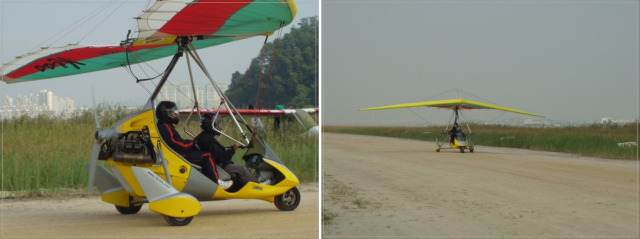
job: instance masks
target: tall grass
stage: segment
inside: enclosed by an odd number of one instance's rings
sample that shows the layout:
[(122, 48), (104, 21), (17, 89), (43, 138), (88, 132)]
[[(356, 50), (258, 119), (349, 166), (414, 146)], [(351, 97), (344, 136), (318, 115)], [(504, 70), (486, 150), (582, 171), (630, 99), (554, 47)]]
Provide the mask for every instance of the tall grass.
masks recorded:
[[(600, 125), (574, 126), (547, 128), (540, 128), (505, 126), (469, 125), (474, 134), (470, 136), (473, 145), (478, 145), (519, 148), (557, 152), (564, 152), (587, 156), (614, 159), (636, 159), (638, 147), (618, 147), (619, 142), (638, 142), (637, 123), (622, 125)], [(405, 138), (430, 141), (435, 141), (436, 136), (442, 141), (444, 126), (419, 127), (336, 127), (325, 126), (322, 131), (370, 135)], [(467, 133), (467, 128), (463, 130)]]
[[(39, 195), (43, 189), (58, 189), (62, 188), (83, 189), (87, 187), (88, 175), (83, 165), (90, 161), (92, 147), (94, 143), (95, 122), (92, 111), (80, 111), (64, 118), (43, 115), (33, 118), (25, 115), (14, 119), (3, 121), (2, 134), (3, 138), (2, 185), (4, 191), (24, 191), (29, 196)], [(266, 137), (269, 144), (291, 170), (303, 181), (317, 180), (318, 160), (317, 138), (303, 138), (288, 132), (269, 132)], [(98, 111), (101, 125), (103, 129), (109, 127), (123, 117), (136, 111), (119, 106), (109, 106)], [(244, 166), (239, 153), (234, 161)]]
[[(70, 115), (64, 119), (50, 115), (42, 114), (34, 118), (24, 115), (14, 119), (3, 121), (2, 134), (3, 138), (2, 185), (5, 191), (24, 191), (32, 195), (38, 194), (41, 189), (74, 188), (86, 188), (88, 177), (83, 165), (90, 160), (91, 149), (94, 142), (93, 136), (95, 131), (95, 120), (91, 111), (80, 111)], [(117, 106), (98, 111), (104, 125), (113, 124), (118, 118), (129, 112), (122, 107)]]

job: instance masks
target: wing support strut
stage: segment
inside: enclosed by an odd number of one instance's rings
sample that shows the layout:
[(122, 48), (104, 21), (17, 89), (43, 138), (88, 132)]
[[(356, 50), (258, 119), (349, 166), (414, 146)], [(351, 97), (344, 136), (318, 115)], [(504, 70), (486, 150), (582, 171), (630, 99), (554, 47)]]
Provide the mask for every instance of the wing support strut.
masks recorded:
[[(242, 136), (244, 143), (222, 132), (219, 133), (244, 147), (250, 146), (251, 142), (247, 134), (240, 125), (239, 120), (245, 125), (248, 125), (237, 109), (230, 102), (226, 96), (217, 85), (214, 81), (195, 50), (189, 37), (179, 37), (175, 40), (178, 47), (177, 52), (173, 57), (166, 70), (144, 108), (146, 110), (154, 109), (154, 102), (167, 80), (170, 74), (173, 70), (179, 59), (179, 58), (183, 56), (185, 52), (188, 54), (187, 59), (190, 55), (206, 76), (216, 91), (221, 96), (223, 105), (233, 114), (229, 114), (236, 127)], [(194, 108), (199, 109), (197, 98)], [(190, 74), (191, 73), (190, 63), (188, 59)], [(194, 84), (192, 79), (192, 87)]]

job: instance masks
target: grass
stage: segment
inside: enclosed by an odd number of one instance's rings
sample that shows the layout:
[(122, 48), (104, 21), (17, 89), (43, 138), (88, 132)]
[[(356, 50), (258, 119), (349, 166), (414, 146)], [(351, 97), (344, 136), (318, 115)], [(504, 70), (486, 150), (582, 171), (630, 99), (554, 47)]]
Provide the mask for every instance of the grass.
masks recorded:
[[(64, 118), (42, 115), (36, 118), (31, 118), (25, 115), (14, 119), (3, 121), (2, 126), (2, 191), (20, 191), (22, 196), (35, 196), (53, 194), (70, 189), (83, 189), (87, 188), (88, 176), (83, 164), (90, 162), (91, 149), (94, 143), (95, 122), (92, 111), (81, 111)], [(266, 137), (269, 144), (289, 169), (293, 171), (301, 181), (316, 181), (318, 174), (318, 146), (317, 137), (305, 138), (297, 136), (298, 131), (286, 132), (269, 132)], [(99, 117), (103, 128), (107, 128), (123, 117), (135, 111), (118, 106), (110, 106), (99, 111)], [(239, 153), (234, 160), (244, 166)]]
[(322, 220), (323, 224), (328, 225), (328, 224), (332, 224), (334, 219), (338, 216), (339, 216), (339, 214), (335, 212), (332, 212), (328, 210), (323, 209), (322, 212)]
[[(622, 125), (596, 125), (544, 128), (484, 125), (469, 125), (474, 134), (470, 138), (474, 145), (520, 148), (546, 151), (571, 153), (583, 156), (596, 157), (612, 159), (636, 159), (638, 147), (618, 147), (619, 142), (638, 142), (637, 127), (636, 123)], [(323, 132), (334, 132), (404, 138), (429, 141), (435, 141), (436, 136), (440, 140), (445, 139), (442, 133), (444, 126), (418, 127), (358, 127), (336, 126), (324, 126)], [(464, 128), (465, 134), (468, 129)]]

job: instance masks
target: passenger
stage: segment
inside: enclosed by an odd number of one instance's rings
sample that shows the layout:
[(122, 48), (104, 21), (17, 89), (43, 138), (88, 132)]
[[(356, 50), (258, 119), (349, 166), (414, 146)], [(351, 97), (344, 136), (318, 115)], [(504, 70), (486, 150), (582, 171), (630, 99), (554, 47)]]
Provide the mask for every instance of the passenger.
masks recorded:
[[(235, 153), (239, 148), (241, 144), (235, 143), (233, 146), (225, 147), (214, 137), (221, 134), (218, 132), (222, 130), (219, 124), (221, 120), (219, 117), (214, 120), (213, 114), (208, 113), (201, 116), (200, 124), (202, 131), (195, 139), (200, 149), (212, 153), (215, 159), (215, 163), (226, 171), (231, 174), (233, 178), (239, 179), (243, 184), (249, 181), (254, 182), (259, 182), (257, 178), (253, 175), (244, 167), (233, 163), (232, 158)], [(269, 184), (269, 182), (263, 182), (263, 184)]]
[(194, 141), (182, 139), (173, 125), (179, 124), (179, 115), (177, 107), (175, 103), (170, 101), (162, 101), (157, 105), (156, 114), (158, 121), (157, 126), (158, 132), (164, 141), (169, 147), (188, 160), (188, 161), (201, 166), (203, 174), (215, 182), (217, 182), (220, 187), (226, 190), (232, 186), (233, 182), (234, 181), (228, 180), (229, 181), (219, 180), (216, 170), (214, 160), (210, 152), (200, 151), (197, 147)]

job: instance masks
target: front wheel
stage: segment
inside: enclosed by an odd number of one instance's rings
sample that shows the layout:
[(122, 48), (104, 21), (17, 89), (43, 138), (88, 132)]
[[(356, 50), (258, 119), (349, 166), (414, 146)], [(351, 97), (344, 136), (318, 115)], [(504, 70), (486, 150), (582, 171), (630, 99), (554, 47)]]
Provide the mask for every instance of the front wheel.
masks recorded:
[(460, 149), (460, 153), (464, 153), (465, 148), (462, 146), (458, 149)]
[(275, 206), (280, 210), (285, 211), (291, 211), (296, 209), (299, 204), (301, 200), (301, 198), (300, 191), (296, 188), (298, 187), (293, 187), (292, 189), (288, 191), (281, 195), (276, 196), (274, 202)]
[(165, 220), (169, 225), (174, 226), (185, 226), (189, 224), (192, 221), (193, 217), (178, 218), (176, 217), (166, 216), (165, 214)]

